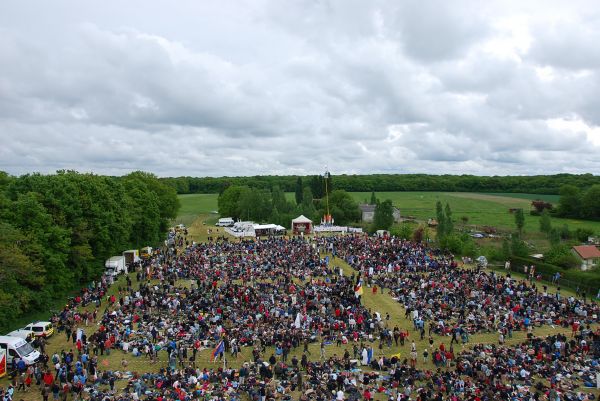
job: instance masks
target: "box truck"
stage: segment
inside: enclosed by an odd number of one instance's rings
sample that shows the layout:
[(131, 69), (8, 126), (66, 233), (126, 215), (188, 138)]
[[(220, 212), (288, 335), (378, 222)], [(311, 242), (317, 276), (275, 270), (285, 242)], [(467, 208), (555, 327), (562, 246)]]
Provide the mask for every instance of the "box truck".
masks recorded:
[(116, 276), (122, 272), (127, 273), (127, 269), (124, 256), (114, 256), (105, 261), (105, 274), (111, 276)]
[(131, 266), (135, 263), (139, 262), (140, 261), (139, 252), (138, 250), (126, 250), (128, 251), (124, 251), (122, 255), (125, 257), (125, 263), (127, 266)]

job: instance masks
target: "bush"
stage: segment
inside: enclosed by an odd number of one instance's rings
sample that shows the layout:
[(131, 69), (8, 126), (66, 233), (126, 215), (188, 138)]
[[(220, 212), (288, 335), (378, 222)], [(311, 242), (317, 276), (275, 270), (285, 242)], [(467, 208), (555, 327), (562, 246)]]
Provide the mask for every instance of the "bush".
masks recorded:
[(588, 238), (588, 237), (593, 236), (594, 232), (590, 229), (584, 228), (578, 228), (574, 231), (573, 236), (580, 242), (587, 242)]
[(397, 238), (406, 239), (412, 239), (413, 229), (408, 223), (404, 223), (402, 224), (394, 227), (390, 230), (390, 234), (397, 237)]
[(556, 245), (551, 247), (549, 251), (546, 253), (545, 258), (550, 264), (558, 266), (567, 269), (579, 266), (579, 259), (571, 252), (570, 248), (566, 245)]

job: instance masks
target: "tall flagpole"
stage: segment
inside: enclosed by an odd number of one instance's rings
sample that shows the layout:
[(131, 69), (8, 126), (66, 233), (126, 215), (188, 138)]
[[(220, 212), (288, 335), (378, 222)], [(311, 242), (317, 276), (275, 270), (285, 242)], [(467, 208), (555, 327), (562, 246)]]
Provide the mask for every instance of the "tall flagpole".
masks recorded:
[(331, 219), (329, 206), (328, 195), (328, 181), (330, 177), (330, 174), (326, 166), (324, 175), (325, 185), (326, 206), (326, 210), (327, 210), (325, 218), (325, 223), (326, 225), (331, 223)]

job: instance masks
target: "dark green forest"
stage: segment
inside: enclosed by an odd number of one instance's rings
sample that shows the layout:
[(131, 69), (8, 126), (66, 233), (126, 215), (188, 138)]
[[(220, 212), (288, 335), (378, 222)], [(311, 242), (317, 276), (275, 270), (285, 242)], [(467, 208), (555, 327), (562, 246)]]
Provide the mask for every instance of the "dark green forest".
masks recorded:
[(175, 190), (152, 174), (135, 172), (119, 178), (65, 171), (60, 171), (53, 175), (30, 174), (14, 178), (0, 171), (0, 331), (5, 331), (14, 319), (36, 310), (46, 308), (49, 302), (58, 299), (64, 299), (66, 295), (100, 276), (103, 270), (103, 263), (108, 257), (121, 254), (123, 250), (157, 244), (163, 239), (169, 220), (175, 217), (179, 206)]
[[(596, 184), (600, 184), (600, 176), (589, 174), (576, 175), (572, 174), (541, 175), (535, 176), (489, 176), (455, 175), (399, 174), (373, 174), (371, 175), (336, 175), (332, 177), (332, 188), (351, 192), (421, 191), (472, 192), (534, 193), (539, 194), (559, 194), (562, 186), (571, 185), (581, 190), (585, 190)], [(285, 192), (295, 192), (298, 176), (253, 176), (249, 177), (189, 177), (163, 178), (162, 180), (174, 188), (179, 194), (200, 193), (221, 193), (230, 186), (245, 186), (253, 188), (269, 190), (276, 186)], [(323, 190), (323, 178), (319, 176), (302, 177), (304, 184), (309, 186), (316, 198), (321, 198)]]

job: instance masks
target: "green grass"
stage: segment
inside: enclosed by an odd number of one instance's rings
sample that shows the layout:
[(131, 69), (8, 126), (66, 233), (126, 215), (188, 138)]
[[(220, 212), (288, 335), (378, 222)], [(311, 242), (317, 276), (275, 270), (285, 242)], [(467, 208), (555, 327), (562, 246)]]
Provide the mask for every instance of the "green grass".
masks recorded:
[(488, 195), (492, 195), (496, 196), (505, 197), (517, 198), (529, 200), (541, 200), (557, 205), (559, 201), (560, 195), (537, 194), (517, 193), (487, 193)]
[[(538, 196), (534, 194), (505, 194), (500, 195), (495, 194), (447, 192), (376, 192), (377, 199), (383, 200), (390, 199), (395, 206), (399, 208), (402, 216), (412, 216), (420, 220), (424, 220), (435, 217), (435, 206), (437, 201), (441, 201), (444, 205), (448, 203), (452, 210), (454, 220), (459, 224), (463, 216), (468, 218), (467, 224), (477, 227), (482, 226), (492, 226), (502, 230), (509, 231), (515, 230), (514, 214), (509, 213), (509, 208), (523, 208), (525, 212), (525, 233), (539, 233), (539, 216), (531, 216), (529, 212), (531, 208), (531, 199)], [(600, 234), (600, 222), (553, 218), (552, 221), (553, 225), (559, 227), (565, 224), (572, 230), (579, 228), (588, 228)], [(355, 192), (351, 194), (355, 200), (362, 203), (370, 198), (371, 192)]]
[(182, 224), (189, 226), (195, 221), (200, 214), (209, 214), (218, 210), (217, 198), (218, 200), (218, 194), (187, 194), (183, 195), (177, 195), (181, 206), (179, 210), (177, 218), (174, 220), (174, 224)]
[[(509, 208), (523, 208), (525, 212), (525, 228), (526, 238), (533, 239), (539, 235), (539, 216), (530, 216), (531, 200), (540, 199), (557, 204), (558, 195), (545, 195), (517, 193), (513, 194), (503, 193), (471, 193), (449, 192), (376, 192), (376, 196), (381, 200), (390, 199), (400, 209), (402, 216), (413, 216), (420, 220), (426, 220), (431, 217), (435, 217), (435, 205), (438, 200), (444, 204), (449, 203), (453, 213), (453, 218), (459, 224), (463, 216), (468, 218), (467, 224), (477, 227), (482, 226), (492, 226), (505, 231), (511, 231), (515, 230), (514, 215), (509, 213)], [(187, 226), (191, 225), (200, 214), (209, 214), (218, 209), (217, 200), (218, 194), (189, 194), (178, 196), (181, 206), (175, 224), (183, 223)], [(553, 218), (551, 223), (558, 228), (565, 224), (572, 230), (579, 228), (588, 228), (600, 235), (600, 222)], [(371, 192), (350, 192), (357, 202), (362, 203), (370, 199)], [(288, 201), (294, 202), (295, 194), (288, 191), (285, 195)]]

